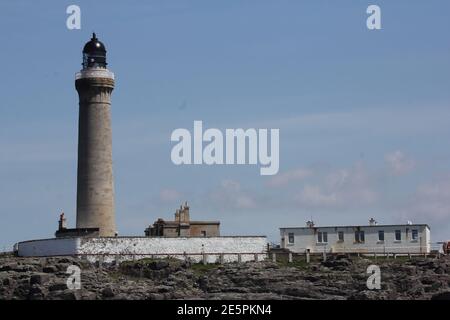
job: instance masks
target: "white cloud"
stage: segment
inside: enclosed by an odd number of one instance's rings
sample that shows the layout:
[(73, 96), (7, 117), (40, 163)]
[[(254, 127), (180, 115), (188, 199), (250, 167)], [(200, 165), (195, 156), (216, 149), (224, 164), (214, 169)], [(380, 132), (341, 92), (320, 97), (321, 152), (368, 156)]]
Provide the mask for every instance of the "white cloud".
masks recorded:
[(390, 153), (385, 156), (385, 160), (388, 166), (391, 173), (396, 176), (403, 175), (410, 172), (410, 171), (414, 169), (415, 165), (414, 161), (406, 157), (405, 154), (400, 151), (397, 150), (397, 151)]
[(371, 185), (369, 175), (365, 169), (361, 164), (356, 164), (353, 168), (347, 169), (340, 169), (328, 174), (316, 185), (305, 185), (302, 190), (294, 195), (294, 199), (300, 204), (304, 206), (319, 208), (328, 208), (339, 209), (370, 205), (376, 202), (378, 195)]
[(174, 189), (164, 189), (160, 191), (159, 198), (162, 202), (173, 202), (177, 201), (180, 202), (182, 197), (182, 194), (176, 190)]
[(407, 209), (406, 215), (422, 222), (430, 221), (439, 223), (443, 222), (449, 224), (450, 214), (450, 179), (438, 181), (433, 183), (425, 184), (418, 187), (411, 200), (411, 202)]
[(209, 197), (214, 203), (222, 208), (235, 209), (251, 209), (256, 208), (257, 204), (252, 195), (242, 189), (240, 183), (236, 181), (232, 180), (225, 180), (221, 182), (220, 187), (210, 193)]
[(300, 168), (295, 170), (285, 172), (277, 175), (271, 178), (267, 184), (268, 186), (273, 187), (280, 187), (285, 186), (291, 183), (292, 182), (297, 182), (303, 180), (308, 177), (313, 173), (309, 170)]
[[(366, 132), (369, 127), (372, 134), (376, 136), (392, 136), (412, 138), (410, 136), (434, 136), (436, 132), (448, 132), (448, 120), (450, 112), (449, 108), (445, 105), (437, 105), (424, 108), (423, 105), (409, 106), (407, 110), (398, 106), (387, 105), (368, 108), (362, 108), (339, 112), (322, 112), (310, 113), (287, 117), (279, 118), (270, 118), (259, 122), (256, 126), (262, 128), (267, 127), (280, 128), (280, 130), (292, 132), (311, 133), (315, 134), (325, 129), (329, 132), (334, 132), (342, 134), (342, 132), (352, 132), (358, 134)], [(251, 127), (255, 126), (254, 122), (247, 124), (242, 124), (243, 127)], [(399, 119), (405, 119), (405, 111), (408, 115), (406, 120), (399, 123)]]
[(311, 186), (307, 185), (302, 189), (300, 193), (293, 197), (302, 204), (310, 206), (325, 206), (327, 207), (335, 205), (338, 203), (337, 195), (335, 192), (327, 194), (318, 186)]

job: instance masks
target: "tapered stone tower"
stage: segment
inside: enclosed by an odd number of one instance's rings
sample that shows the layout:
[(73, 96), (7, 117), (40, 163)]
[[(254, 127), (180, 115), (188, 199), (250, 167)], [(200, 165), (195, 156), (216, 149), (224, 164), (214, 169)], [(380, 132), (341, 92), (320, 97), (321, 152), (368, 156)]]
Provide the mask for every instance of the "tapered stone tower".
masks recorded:
[(83, 51), (83, 69), (76, 76), (75, 86), (79, 96), (78, 164), (77, 179), (77, 208), (76, 225), (77, 229), (94, 228), (99, 228), (99, 235), (107, 237), (116, 235), (114, 204), (114, 185), (113, 180), (112, 157), (111, 102), (111, 94), (114, 88), (114, 74), (106, 68), (106, 50), (104, 44), (98, 40), (94, 32), (90, 41), (85, 44)]

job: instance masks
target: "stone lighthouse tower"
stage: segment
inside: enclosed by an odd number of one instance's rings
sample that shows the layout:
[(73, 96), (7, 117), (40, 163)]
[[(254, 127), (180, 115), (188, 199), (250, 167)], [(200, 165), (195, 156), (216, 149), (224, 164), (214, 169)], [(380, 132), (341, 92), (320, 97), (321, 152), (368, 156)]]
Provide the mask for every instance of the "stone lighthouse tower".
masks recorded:
[(75, 86), (79, 96), (78, 162), (77, 179), (77, 208), (76, 225), (77, 229), (99, 228), (99, 235), (107, 237), (116, 235), (114, 204), (114, 185), (113, 180), (112, 157), (111, 102), (111, 94), (114, 88), (114, 74), (107, 69), (105, 45), (98, 40), (94, 32), (90, 41), (85, 44), (83, 51), (83, 57), (82, 70), (76, 74)]

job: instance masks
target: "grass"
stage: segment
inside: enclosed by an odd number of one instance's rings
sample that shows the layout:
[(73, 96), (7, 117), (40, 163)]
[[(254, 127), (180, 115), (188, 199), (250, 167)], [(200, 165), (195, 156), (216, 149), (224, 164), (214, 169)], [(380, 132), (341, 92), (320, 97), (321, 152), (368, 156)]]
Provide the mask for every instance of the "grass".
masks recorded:
[(286, 259), (282, 258), (278, 259), (278, 256), (277, 259), (277, 264), (282, 267), (293, 267), (295, 268), (305, 270), (303, 269), (308, 269), (312, 263), (316, 262), (315, 260), (311, 259), (311, 263), (308, 264), (305, 259), (300, 259), (302, 258), (297, 259), (293, 259), (292, 263), (291, 261), (290, 263), (286, 257)]
[(398, 256), (394, 259), (392, 255), (388, 258), (385, 256), (380, 256), (382, 255), (376, 257), (372, 256), (364, 256), (361, 258), (367, 259), (374, 262), (378, 261), (381, 262), (386, 262), (403, 263), (419, 258), (417, 257), (412, 257), (411, 259), (407, 256)]
[(137, 260), (129, 260), (123, 261), (119, 264), (124, 265), (133, 265), (137, 263), (139, 263), (143, 265), (147, 265), (152, 263), (157, 262), (165, 261), (169, 263), (179, 263), (182, 261), (181, 260), (171, 257), (167, 257), (163, 258), (144, 258)]
[(110, 271), (109, 274), (110, 278), (114, 281), (116, 281), (116, 282), (120, 280), (120, 278), (124, 277), (128, 277), (128, 275), (125, 275), (121, 273), (118, 271)]
[(191, 269), (197, 274), (203, 274), (216, 269), (221, 265), (212, 263), (208, 264), (198, 263), (196, 263), (191, 265)]

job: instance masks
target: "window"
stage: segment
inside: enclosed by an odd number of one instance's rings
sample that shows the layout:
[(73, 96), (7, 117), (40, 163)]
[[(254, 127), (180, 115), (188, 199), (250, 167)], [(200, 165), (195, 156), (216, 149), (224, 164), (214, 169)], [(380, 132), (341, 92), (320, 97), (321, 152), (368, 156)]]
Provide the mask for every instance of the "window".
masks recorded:
[(395, 240), (397, 241), (401, 241), (401, 230), (395, 230)]
[(355, 231), (355, 242), (360, 243), (366, 242), (365, 241), (365, 236), (364, 231)]
[(344, 233), (343, 231), (339, 231), (338, 234), (338, 241), (343, 242), (344, 240)]
[(417, 229), (413, 229), (412, 232), (412, 240), (418, 240), (418, 231)]
[(327, 243), (328, 241), (327, 236), (327, 232), (318, 232), (318, 243)]
[(288, 243), (294, 243), (294, 233), (289, 233), (288, 236)]
[(201, 235), (204, 237), (206, 237), (206, 231), (201, 231)]
[(379, 241), (384, 241), (385, 239), (384, 234), (384, 230), (379, 230), (378, 233), (378, 237)]

